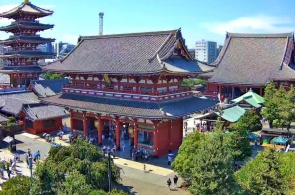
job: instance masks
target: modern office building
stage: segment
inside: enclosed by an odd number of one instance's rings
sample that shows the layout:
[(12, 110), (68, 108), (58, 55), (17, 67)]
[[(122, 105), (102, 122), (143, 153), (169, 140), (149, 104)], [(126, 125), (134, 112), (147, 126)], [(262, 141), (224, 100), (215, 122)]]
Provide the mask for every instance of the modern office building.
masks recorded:
[(195, 59), (200, 61), (203, 62), (210, 64), (210, 63), (214, 62), (217, 57), (216, 51), (217, 49), (217, 43), (212, 41), (200, 40), (202, 41), (197, 41), (196, 44), (195, 55)]

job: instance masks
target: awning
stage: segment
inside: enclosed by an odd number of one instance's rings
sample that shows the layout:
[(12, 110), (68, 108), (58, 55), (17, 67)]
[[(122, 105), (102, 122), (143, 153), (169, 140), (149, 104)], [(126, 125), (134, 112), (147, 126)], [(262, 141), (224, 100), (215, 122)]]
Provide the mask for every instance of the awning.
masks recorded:
[(260, 137), (258, 135), (250, 132), (248, 134), (248, 138), (249, 140), (253, 140), (253, 141), (258, 139)]
[(13, 141), (15, 139), (9, 136), (7, 136), (7, 137), (3, 139), (3, 141), (9, 143)]
[(232, 100), (232, 101), (237, 103), (245, 100), (246, 99), (250, 99), (250, 98), (258, 104), (264, 104), (265, 102), (264, 98), (261, 96), (252, 91), (252, 90), (251, 88), (248, 92), (241, 96), (237, 98)]
[(286, 143), (290, 140), (281, 136), (279, 136), (277, 137), (272, 139), (271, 142), (271, 143), (278, 144), (286, 145)]

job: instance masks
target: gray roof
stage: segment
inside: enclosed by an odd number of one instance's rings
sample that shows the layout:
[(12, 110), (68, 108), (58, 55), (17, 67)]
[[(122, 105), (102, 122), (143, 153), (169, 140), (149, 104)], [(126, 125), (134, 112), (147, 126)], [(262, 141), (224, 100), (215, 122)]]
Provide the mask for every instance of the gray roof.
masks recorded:
[(7, 122), (8, 120), (9, 119), (5, 116), (0, 114), (0, 122)]
[(35, 104), (40, 103), (40, 102), (37, 96), (32, 92), (16, 92), (18, 93), (13, 93), (1, 94), (0, 97), (0, 106), (2, 107), (1, 111), (3, 112), (17, 116), (21, 111), (24, 104)]
[(0, 17), (9, 18), (13, 18), (13, 16), (24, 13), (33, 15), (41, 17), (47, 16), (53, 14), (53, 12), (52, 11), (41, 8), (30, 3), (27, 4), (23, 3), (22, 4), (14, 8), (13, 9), (6, 12), (0, 13)]
[(31, 85), (33, 88), (34, 92), (38, 94), (39, 97), (43, 97), (55, 95), (62, 92), (63, 85), (65, 84), (69, 84), (70, 82), (70, 80), (68, 79), (55, 79), (53, 80), (35, 80), (31, 81)]
[(198, 111), (211, 108), (216, 105), (217, 101), (208, 99), (204, 99), (196, 97), (189, 97), (176, 100), (160, 102), (148, 102), (133, 100), (118, 99), (114, 98), (93, 97), (81, 95), (71, 94), (61, 94), (45, 98), (41, 98), (41, 101), (50, 104), (58, 105), (75, 109), (83, 110), (102, 113), (115, 114), (126, 116), (133, 116), (149, 118), (169, 118), (180, 117), (191, 114)]
[[(22, 72), (29, 72), (31, 73), (36, 72), (40, 72), (43, 70), (38, 66), (0, 66), (0, 72), (2, 73), (17, 72), (15, 71)], [(9, 80), (8, 84), (10, 82)]]
[[(80, 42), (72, 52), (64, 59), (53, 63), (43, 68), (48, 71), (67, 72), (96, 73), (123, 74), (130, 73), (138, 74), (155, 73), (164, 71), (171, 72), (187, 73), (189, 72), (198, 73), (202, 72), (204, 67), (201, 68), (198, 63), (192, 59), (183, 43), (184, 42), (180, 30), (153, 32), (113, 35), (104, 35), (98, 36), (80, 37)], [(172, 55), (178, 43), (182, 44), (184, 48), (182, 52), (185, 56), (176, 58)]]
[(70, 113), (63, 108), (58, 106), (52, 105), (38, 106), (34, 106), (34, 107), (27, 105), (29, 106), (24, 106), (24, 111), (27, 117), (28, 117), (32, 120), (41, 120), (53, 118), (66, 116), (70, 115), (68, 114)]
[(47, 30), (45, 29), (50, 29), (54, 27), (54, 25), (48, 24), (43, 24), (38, 22), (24, 21), (15, 21), (17, 22), (13, 22), (9, 25), (0, 27), (0, 30), (4, 31), (8, 31), (18, 28), (34, 29)]
[(7, 39), (3, 40), (0, 41), (0, 44), (4, 44), (17, 43), (29, 43), (27, 42), (32, 43), (41, 43), (39, 44), (54, 42), (55, 40), (56, 39), (49, 38), (45, 38), (38, 36), (12, 36)]
[(293, 33), (277, 34), (246, 34), (228, 33), (225, 42), (225, 44), (220, 54), (216, 60), (212, 65), (217, 66), (213, 73), (213, 75), (209, 82), (214, 83), (233, 84), (254, 85), (265, 86), (270, 80), (295, 80), (295, 72), (292, 67), (294, 44)]

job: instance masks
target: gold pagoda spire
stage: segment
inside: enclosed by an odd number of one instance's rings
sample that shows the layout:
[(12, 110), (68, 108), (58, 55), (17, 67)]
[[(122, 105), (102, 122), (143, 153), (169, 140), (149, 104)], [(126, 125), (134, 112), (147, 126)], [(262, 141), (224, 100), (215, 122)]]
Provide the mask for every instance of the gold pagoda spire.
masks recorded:
[(29, 4), (29, 0), (24, 0), (24, 4)]

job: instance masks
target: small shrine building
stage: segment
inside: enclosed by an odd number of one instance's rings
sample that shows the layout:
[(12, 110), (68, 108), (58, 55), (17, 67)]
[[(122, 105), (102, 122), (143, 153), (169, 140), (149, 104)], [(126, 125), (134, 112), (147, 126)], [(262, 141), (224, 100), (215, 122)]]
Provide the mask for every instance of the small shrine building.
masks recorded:
[(46, 71), (54, 72), (67, 75), (72, 83), (64, 85), (63, 92), (55, 96), (41, 98), (42, 102), (65, 107), (70, 111), (72, 132), (86, 136), (91, 135), (98, 135), (98, 143), (103, 144), (103, 138), (111, 137), (115, 138), (117, 149), (121, 147), (121, 141), (125, 136), (129, 137), (135, 148), (141, 148), (156, 156), (167, 154), (169, 150), (176, 150), (181, 145), (183, 137), (183, 117), (198, 111), (213, 107), (217, 102), (213, 100), (199, 98), (193, 95), (189, 88), (180, 86), (183, 79), (208, 71), (212, 68), (192, 59), (186, 47), (180, 30), (110, 35), (90, 36), (80, 37), (77, 47), (61, 61), (55, 62), (45, 67)]

